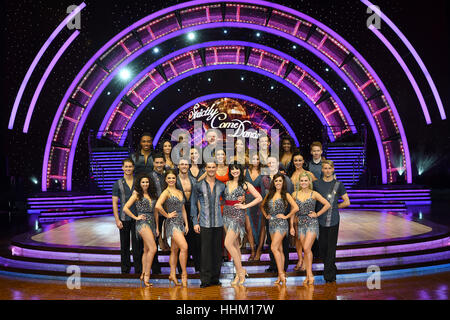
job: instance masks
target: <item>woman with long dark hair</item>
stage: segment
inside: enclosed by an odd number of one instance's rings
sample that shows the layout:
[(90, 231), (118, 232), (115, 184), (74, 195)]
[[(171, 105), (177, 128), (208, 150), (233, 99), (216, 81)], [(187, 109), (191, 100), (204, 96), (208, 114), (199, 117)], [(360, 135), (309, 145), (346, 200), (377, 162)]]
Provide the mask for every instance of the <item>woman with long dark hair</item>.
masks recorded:
[[(225, 239), (225, 246), (232, 258), (236, 269), (236, 278), (230, 283), (233, 285), (244, 283), (247, 272), (242, 266), (240, 249), (245, 232), (245, 223), (246, 209), (254, 206), (258, 204), (262, 201), (262, 197), (251, 184), (245, 181), (244, 168), (241, 164), (233, 163), (228, 166), (229, 170), (229, 180), (226, 184), (224, 195), (225, 204), (223, 210), (224, 229), (226, 234)], [(245, 195), (248, 190), (253, 195), (254, 200), (248, 204), (244, 204), (245, 199)]]
[(165, 162), (165, 170), (174, 169), (176, 169), (176, 165), (173, 162), (171, 156), (172, 150), (173, 148), (172, 143), (171, 141), (166, 139), (167, 140), (163, 140), (160, 144), (160, 152), (163, 154)]
[(191, 162), (188, 174), (198, 181), (201, 177), (205, 175), (206, 173), (204, 166), (200, 158), (201, 152), (201, 151), (198, 147), (194, 146), (190, 148), (190, 158)]
[[(246, 221), (247, 238), (248, 238), (251, 248), (251, 254), (248, 261), (259, 261), (262, 251), (266, 234), (265, 231), (265, 221), (260, 209), (259, 206), (255, 206), (247, 210)], [(245, 176), (247, 181), (254, 186), (258, 193), (261, 193), (261, 183), (262, 178), (261, 171), (261, 165), (259, 160), (259, 156), (256, 152), (252, 157), (252, 158), (246, 172)], [(249, 203), (255, 198), (250, 193), (246, 193), (246, 202)], [(256, 252), (254, 251), (256, 246)]]
[[(284, 174), (276, 173), (272, 179), (268, 193), (260, 206), (263, 214), (269, 221), (269, 231), (271, 238), (271, 247), (276, 263), (278, 271), (278, 277), (274, 284), (286, 283), (286, 276), (284, 270), (284, 266), (285, 260), (282, 243), (283, 238), (289, 233), (289, 220), (298, 210), (298, 206), (290, 194), (286, 192), (287, 188)], [(291, 209), (289, 213), (286, 215), (289, 204)]]
[[(142, 258), (143, 273), (141, 274), (140, 279), (148, 287), (152, 285), (149, 283), (150, 275), (150, 270), (157, 248), (155, 237), (158, 237), (159, 233), (158, 226), (156, 223), (158, 212), (154, 210), (157, 197), (157, 191), (152, 179), (145, 173), (139, 175), (135, 181), (134, 190), (133, 194), (124, 206), (123, 210), (127, 215), (136, 220), (136, 231), (144, 241), (144, 250)], [(137, 217), (130, 210), (131, 206), (136, 202)]]
[[(155, 208), (167, 219), (165, 230), (167, 239), (170, 239), (171, 254), (169, 259), (170, 269), (169, 281), (173, 281), (175, 285), (180, 285), (176, 277), (176, 269), (179, 252), (180, 265), (182, 270), (182, 284), (185, 288), (187, 285), (187, 273), (186, 269), (188, 254), (188, 246), (185, 237), (189, 230), (186, 210), (184, 204), (185, 202), (183, 193), (176, 188), (177, 175), (174, 170), (167, 170), (165, 174), (165, 180), (167, 184), (167, 188), (162, 192), (156, 204)], [(166, 207), (167, 211), (163, 209), (163, 205)]]

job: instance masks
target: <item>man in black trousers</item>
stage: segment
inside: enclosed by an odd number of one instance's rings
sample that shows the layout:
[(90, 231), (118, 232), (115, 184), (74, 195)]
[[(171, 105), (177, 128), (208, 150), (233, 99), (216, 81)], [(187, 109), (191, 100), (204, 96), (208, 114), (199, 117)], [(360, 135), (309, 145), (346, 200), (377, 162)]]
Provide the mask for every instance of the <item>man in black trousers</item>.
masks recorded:
[(201, 289), (213, 285), (221, 285), (219, 280), (222, 260), (222, 249), (223, 223), (220, 198), (224, 196), (225, 184), (216, 179), (217, 164), (213, 162), (206, 162), (206, 178), (196, 183), (192, 190), (191, 201), (191, 209), (190, 213), (195, 233), (200, 234), (201, 250), (200, 269)]
[[(113, 212), (115, 218), (116, 226), (118, 227), (120, 236), (121, 262), (121, 273), (130, 273), (131, 266), (130, 255), (130, 236), (131, 236), (134, 270), (136, 274), (142, 274), (142, 250), (141, 241), (136, 237), (135, 220), (131, 218), (123, 212), (123, 207), (132, 195), (134, 188), (134, 181), (133, 172), (135, 167), (132, 159), (127, 158), (122, 161), (122, 169), (124, 172), (124, 176), (115, 182), (113, 186), (112, 196)], [(130, 209), (134, 214), (136, 211), (135, 204)], [(118, 205), (120, 199), (120, 213), (119, 211)]]
[[(331, 204), (331, 208), (326, 212), (319, 216), (319, 250), (321, 259), (323, 260), (324, 266), (323, 276), (327, 284), (336, 282), (337, 268), (335, 264), (336, 256), (336, 250), (338, 238), (339, 224), (340, 221), (339, 210), (350, 205), (350, 201), (344, 185), (343, 183), (335, 179), (334, 172), (334, 165), (332, 160), (322, 160), (322, 170), (323, 174), (322, 178), (313, 182), (314, 190), (321, 194)], [(323, 205), (319, 202), (316, 203), (316, 212), (320, 210)], [(338, 204), (338, 200), (341, 197), (344, 201)]]

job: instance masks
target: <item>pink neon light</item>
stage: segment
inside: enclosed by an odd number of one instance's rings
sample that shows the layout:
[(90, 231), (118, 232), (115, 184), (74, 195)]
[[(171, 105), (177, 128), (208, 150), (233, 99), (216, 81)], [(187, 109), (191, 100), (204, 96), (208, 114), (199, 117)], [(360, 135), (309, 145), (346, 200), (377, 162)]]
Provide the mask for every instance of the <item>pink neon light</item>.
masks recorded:
[(237, 21), (240, 21), (240, 6), (237, 6), (237, 10), (236, 17)]
[[(65, 116), (63, 117), (69, 121), (73, 122), (74, 123), (78, 123), (79, 121), (75, 119), (71, 118), (67, 116)], [(68, 147), (67, 150), (69, 150)]]
[(91, 98), (92, 98), (92, 94), (81, 87), (78, 89), (84, 94)]
[(301, 23), (301, 21), (297, 21), (296, 25), (293, 32), (292, 33), (293, 36), (296, 36), (297, 33)]
[(286, 61), (284, 60), (283, 59), (282, 63), (279, 68), (277, 72), (277, 76), (280, 76), (280, 74), (284, 66)]
[(383, 108), (373, 113), (371, 113), (375, 116), (376, 116), (381, 113), (389, 109), (389, 106), (387, 106)]
[(168, 64), (169, 62), (169, 65), (176, 76), (178, 76), (178, 74), (173, 65), (169, 60)]
[(303, 80), (306, 75), (306, 70), (305, 72), (304, 70), (302, 75), (296, 84), (296, 85), (298, 88), (300, 84)]
[(120, 42), (121, 47), (126, 51), (127, 55), (130, 55), (131, 52), (129, 50), (125, 45), (123, 42)]
[(210, 15), (210, 8), (208, 7), (207, 6), (206, 11), (207, 19), (208, 23), (211, 22)]
[(335, 109), (330, 112), (326, 114), (325, 113), (325, 117), (327, 117), (333, 114), (339, 110), (337, 109)]
[(137, 92), (133, 90), (132, 93), (134, 93), (134, 95), (142, 102), (140, 103), (144, 102), (144, 100)]
[(147, 26), (147, 28), (146, 28), (149, 33), (154, 41), (155, 37), (156, 38), (153, 32), (150, 27), (151, 26)]
[(327, 40), (328, 36), (326, 34), (321, 41), (318, 47), (317, 48), (319, 51), (320, 49), (323, 45), (326, 40)]
[(359, 87), (359, 90), (362, 91), (369, 85), (374, 81), (371, 79), (366, 82), (366, 83)]
[(261, 51), (260, 56), (258, 64), (258, 67), (262, 66), (261, 65), (264, 54), (264, 52), (262, 52)]

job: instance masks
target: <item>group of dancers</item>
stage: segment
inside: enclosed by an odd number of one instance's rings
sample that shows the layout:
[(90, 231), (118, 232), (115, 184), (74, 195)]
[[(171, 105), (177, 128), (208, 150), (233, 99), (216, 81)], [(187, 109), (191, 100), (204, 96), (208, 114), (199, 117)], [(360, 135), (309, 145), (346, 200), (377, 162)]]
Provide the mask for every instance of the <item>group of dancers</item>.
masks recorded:
[[(187, 286), (188, 276), (186, 268), (188, 259), (192, 257), (196, 271), (200, 272), (201, 288), (219, 284), (220, 272), (225, 248), (231, 257), (236, 271), (232, 285), (242, 285), (249, 273), (242, 267), (241, 248), (245, 235), (251, 247), (250, 261), (259, 261), (265, 242), (270, 246), (270, 267), (265, 271), (278, 273), (276, 284), (285, 284), (289, 255), (289, 235), (294, 238), (299, 261), (294, 269), (306, 271), (304, 285), (315, 284), (312, 270), (313, 250), (324, 262), (323, 276), (327, 283), (335, 283), (337, 270), (335, 263), (339, 221), (339, 209), (351, 205), (344, 185), (335, 178), (333, 162), (322, 157), (322, 145), (315, 141), (310, 148), (312, 159), (306, 164), (302, 154), (296, 150), (292, 137), (282, 137), (280, 157), (271, 156), (267, 151), (270, 144), (269, 136), (261, 136), (258, 141), (259, 152), (250, 158), (242, 140), (236, 140), (234, 156), (227, 158), (225, 150), (219, 149), (212, 154), (214, 160), (199, 161), (202, 150), (193, 146), (188, 155), (182, 156), (176, 165), (172, 160), (172, 143), (167, 140), (160, 144), (160, 153), (154, 153), (152, 136), (145, 132), (140, 138), (138, 149), (121, 163), (125, 175), (114, 184), (112, 196), (113, 208), (116, 224), (120, 231), (122, 273), (129, 273), (131, 269), (130, 254), (130, 238), (131, 234), (134, 269), (145, 286), (151, 286), (149, 273), (161, 273), (158, 258), (158, 240), (165, 239), (170, 246), (170, 281), (177, 285)], [(206, 137), (208, 147), (217, 144), (217, 135), (208, 131)], [(177, 264), (181, 274), (181, 284), (176, 277)], [(343, 201), (338, 203), (340, 197)]]

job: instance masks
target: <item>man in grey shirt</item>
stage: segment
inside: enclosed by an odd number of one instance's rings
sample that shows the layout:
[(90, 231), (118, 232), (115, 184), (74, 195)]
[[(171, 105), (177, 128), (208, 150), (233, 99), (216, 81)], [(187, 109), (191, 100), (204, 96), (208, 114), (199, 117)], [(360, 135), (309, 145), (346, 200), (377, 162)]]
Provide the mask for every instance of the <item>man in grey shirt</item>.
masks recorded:
[(213, 162), (206, 162), (206, 178), (198, 182), (193, 186), (191, 198), (191, 208), (190, 213), (195, 233), (200, 234), (201, 256), (200, 276), (201, 282), (201, 289), (213, 285), (220, 285), (219, 277), (221, 268), (222, 256), (223, 223), (220, 197), (224, 198), (225, 184), (216, 179), (217, 164)]

